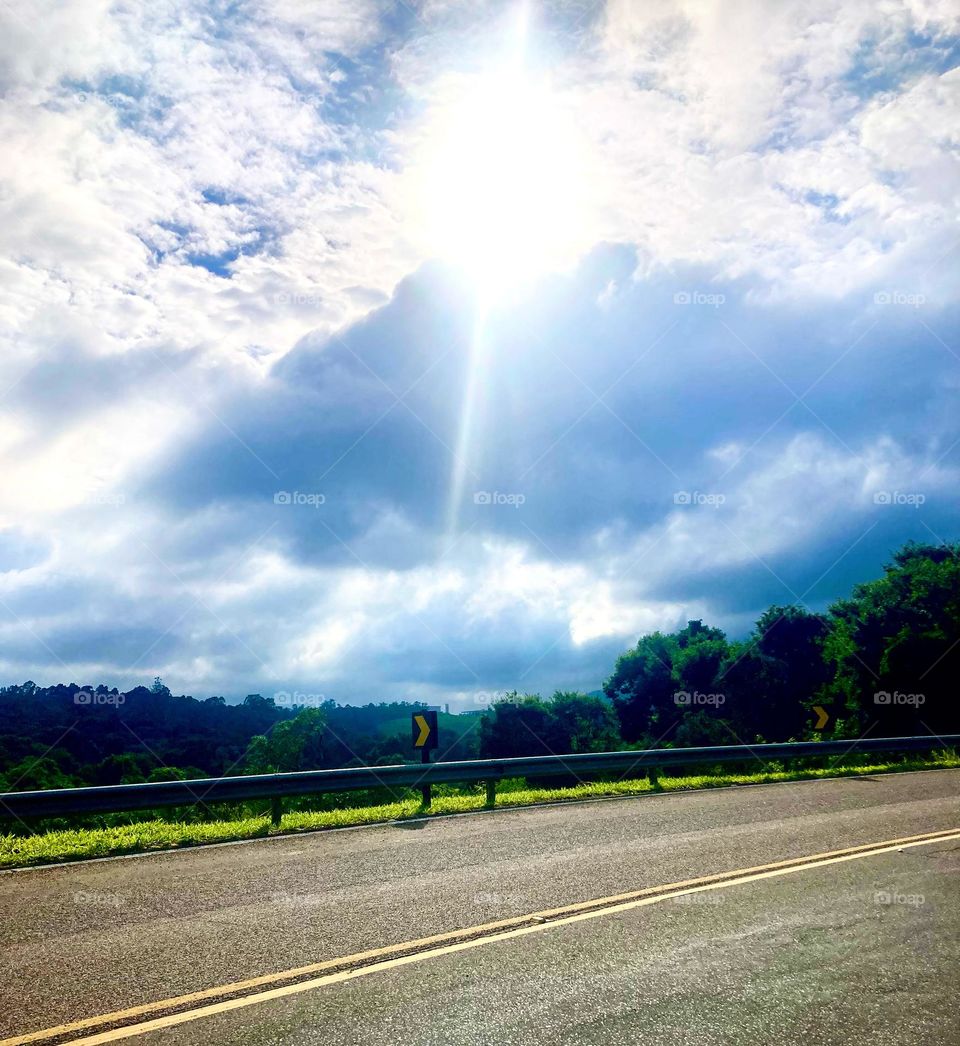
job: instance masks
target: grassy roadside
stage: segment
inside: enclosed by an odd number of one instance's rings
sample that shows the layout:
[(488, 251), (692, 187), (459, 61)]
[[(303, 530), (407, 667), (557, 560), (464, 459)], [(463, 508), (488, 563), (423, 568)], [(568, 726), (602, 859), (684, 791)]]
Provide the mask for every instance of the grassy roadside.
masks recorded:
[[(31, 835), (0, 835), (0, 868), (12, 868), (183, 847), (409, 819), (418, 816), (439, 816), (487, 809), (483, 788), (437, 788), (430, 810), (425, 812), (418, 796), (376, 806), (317, 811), (292, 811), (284, 814), (280, 826), (274, 829), (266, 816), (194, 823), (155, 820), (104, 828), (52, 831)], [(854, 766), (706, 776), (662, 777), (656, 789), (647, 779), (590, 782), (564, 788), (530, 788), (524, 780), (504, 781), (497, 788), (496, 809), (511, 808), (553, 802), (754, 784), (869, 775), (960, 767), (960, 758), (950, 752), (935, 758)]]

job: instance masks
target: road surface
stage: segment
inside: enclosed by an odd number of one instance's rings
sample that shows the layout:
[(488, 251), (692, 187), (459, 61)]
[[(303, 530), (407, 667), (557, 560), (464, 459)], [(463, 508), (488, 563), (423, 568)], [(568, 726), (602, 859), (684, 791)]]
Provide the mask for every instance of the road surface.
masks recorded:
[[(202, 990), (571, 904), (885, 841), (960, 828), (960, 771), (750, 787), (499, 812), (1, 874), (0, 885), (4, 993), (0, 1009), (0, 1035), (13, 1037)], [(237, 996), (219, 996), (123, 1019), (132, 1025), (178, 1012), (192, 1019), (116, 1041), (160, 1043), (654, 1043), (960, 1043), (960, 834), (940, 840), (709, 885), (543, 924), (521, 918), (522, 933), (505, 932), (457, 950), (431, 947), (371, 970), (276, 999), (276, 980), (242, 993), (261, 1001), (194, 1019), (195, 1010)], [(71, 1035), (92, 1042), (108, 1041), (108, 1025), (94, 1024)]]

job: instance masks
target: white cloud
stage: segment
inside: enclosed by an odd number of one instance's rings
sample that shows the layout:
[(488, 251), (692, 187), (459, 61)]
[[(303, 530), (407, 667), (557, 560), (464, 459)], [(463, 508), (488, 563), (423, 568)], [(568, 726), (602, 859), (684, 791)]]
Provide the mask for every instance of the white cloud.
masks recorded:
[[(612, 0), (600, 25), (599, 53), (582, 56), (568, 85), (608, 171), (608, 219), (596, 238), (633, 241), (645, 250), (648, 264), (703, 263), (733, 276), (751, 274), (790, 294), (839, 295), (911, 266), (918, 254), (937, 259), (940, 227), (952, 221), (956, 175), (955, 143), (958, 132), (956, 72), (916, 77), (871, 99), (859, 97), (856, 64), (866, 54), (897, 79), (909, 30), (945, 34), (954, 16), (944, 7), (929, 6), (919, 24), (906, 5), (889, 5), (881, 15), (873, 4), (719, 4), (664, 0), (644, 5)], [(836, 208), (812, 202), (809, 194), (836, 195)]]
[[(62, 5), (30, 13), (29, 26), (42, 28), (8, 44), (9, 91), (0, 111), (0, 135), (6, 155), (17, 160), (3, 172), (0, 250), (12, 267), (0, 307), (15, 331), (29, 337), (37, 315), (57, 306), (98, 332), (100, 351), (124, 351), (145, 341), (184, 348), (198, 346), (225, 356), (281, 354), (310, 329), (343, 325), (370, 308), (362, 288), (383, 296), (410, 266), (378, 192), (384, 174), (360, 159), (332, 162), (363, 143), (368, 132), (323, 118), (320, 108), (334, 88), (339, 55), (352, 56), (378, 33), (378, 7), (371, 3), (302, 6), (280, 3), (252, 7), (222, 34), (197, 4), (180, 11), (162, 6), (123, 15), (100, 5), (77, 8), (68, 18)], [(188, 262), (193, 256), (225, 257), (235, 274), (229, 281)], [(68, 41), (67, 47), (47, 47), (46, 31)]]
[[(0, 397), (1, 528), (0, 596), (17, 614), (0, 622), (6, 676), (71, 669), (128, 684), (157, 670), (201, 691), (311, 684), (320, 673), (352, 697), (364, 686), (422, 685), (424, 695), (564, 679), (597, 685), (597, 665), (637, 633), (717, 611), (691, 578), (782, 558), (824, 540), (851, 541), (874, 520), (874, 490), (923, 490), (946, 499), (956, 471), (936, 459), (952, 442), (941, 426), (921, 451), (882, 435), (882, 423), (844, 448), (821, 436), (772, 437), (755, 450), (747, 433), (728, 434), (700, 452), (728, 500), (718, 509), (664, 510), (637, 524), (610, 512), (576, 550), (554, 558), (530, 534), (473, 533), (449, 550), (417, 513), (372, 497), (354, 509), (370, 523), (349, 545), (361, 561), (410, 549), (405, 569), (298, 558), (295, 530), (271, 529), (258, 507), (203, 497), (176, 509), (138, 494), (191, 435), (228, 432), (225, 408), (273, 394), (266, 368), (311, 331), (318, 345), (383, 302), (429, 249), (416, 208), (425, 140), (503, 50), (490, 6), (432, 0), (419, 6), (407, 38), (395, 37), (389, 2), (268, 0), (239, 7), (220, 25), (199, 1), (128, 7), (85, 0), (15, 7), (0, 38)], [(605, 242), (636, 247), (640, 284), (653, 273), (696, 267), (711, 280), (741, 280), (747, 301), (784, 299), (811, 309), (830, 298), (858, 302), (873, 287), (929, 292), (939, 304), (956, 302), (955, 232), (960, 76), (907, 61), (911, 32), (942, 52), (959, 19), (947, 0), (849, 4), (612, 0), (593, 14), (575, 2), (547, 12), (577, 28), (532, 64), (573, 131), (584, 194), (575, 221), (555, 203), (556, 221), (577, 225), (563, 264)], [(357, 378), (322, 389), (322, 411), (366, 418), (371, 397)], [(633, 288), (621, 275), (591, 295), (605, 317), (616, 316)], [(521, 412), (539, 390), (509, 389)], [(414, 554), (433, 541), (435, 561)]]

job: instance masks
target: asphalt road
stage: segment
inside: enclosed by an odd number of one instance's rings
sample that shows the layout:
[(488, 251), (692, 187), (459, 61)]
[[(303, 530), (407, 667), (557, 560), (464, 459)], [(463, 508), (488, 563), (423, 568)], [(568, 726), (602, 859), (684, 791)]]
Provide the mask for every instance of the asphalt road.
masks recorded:
[[(0, 1004), (0, 1035), (12, 1035), (262, 974), (559, 905), (800, 856), (960, 826), (960, 771), (753, 787), (492, 813), (2, 874), (0, 880), (3, 1000)], [(960, 1043), (960, 856), (954, 840), (704, 893), (695, 901), (673, 900), (422, 962), (165, 1030), (145, 1038), (183, 1043), (548, 1043), (789, 1043)], [(886, 891), (896, 900), (879, 904), (875, 894)]]
[(960, 1041), (960, 841), (950, 843), (696, 895), (484, 947), (465, 955), (448, 956), (145, 1035), (147, 1045), (206, 1046), (210, 1043), (315, 1045), (403, 1043), (415, 1046), (497, 1046), (564, 1043), (570, 1046), (679, 1046), (932, 1046)]

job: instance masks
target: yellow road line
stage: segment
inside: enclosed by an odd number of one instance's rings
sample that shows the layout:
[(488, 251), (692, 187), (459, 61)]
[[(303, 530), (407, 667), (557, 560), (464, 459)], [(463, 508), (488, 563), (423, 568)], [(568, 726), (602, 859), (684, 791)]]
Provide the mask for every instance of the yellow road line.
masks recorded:
[[(258, 977), (0, 1040), (0, 1046), (17, 1046), (59, 1039), (100, 1026), (127, 1023), (86, 1037), (69, 1039), (70, 1046), (94, 1046), (339, 983), (386, 970), (607, 915), (628, 911), (680, 896), (733, 886), (942, 841), (960, 840), (960, 829), (955, 828), (813, 855), (677, 882), (533, 913), (529, 915), (459, 930)], [(128, 1023), (139, 1016), (175, 1009), (179, 1010), (150, 1020)], [(260, 992), (253, 989), (268, 985), (279, 985)], [(195, 1005), (210, 999), (221, 1000), (207, 1005)]]

